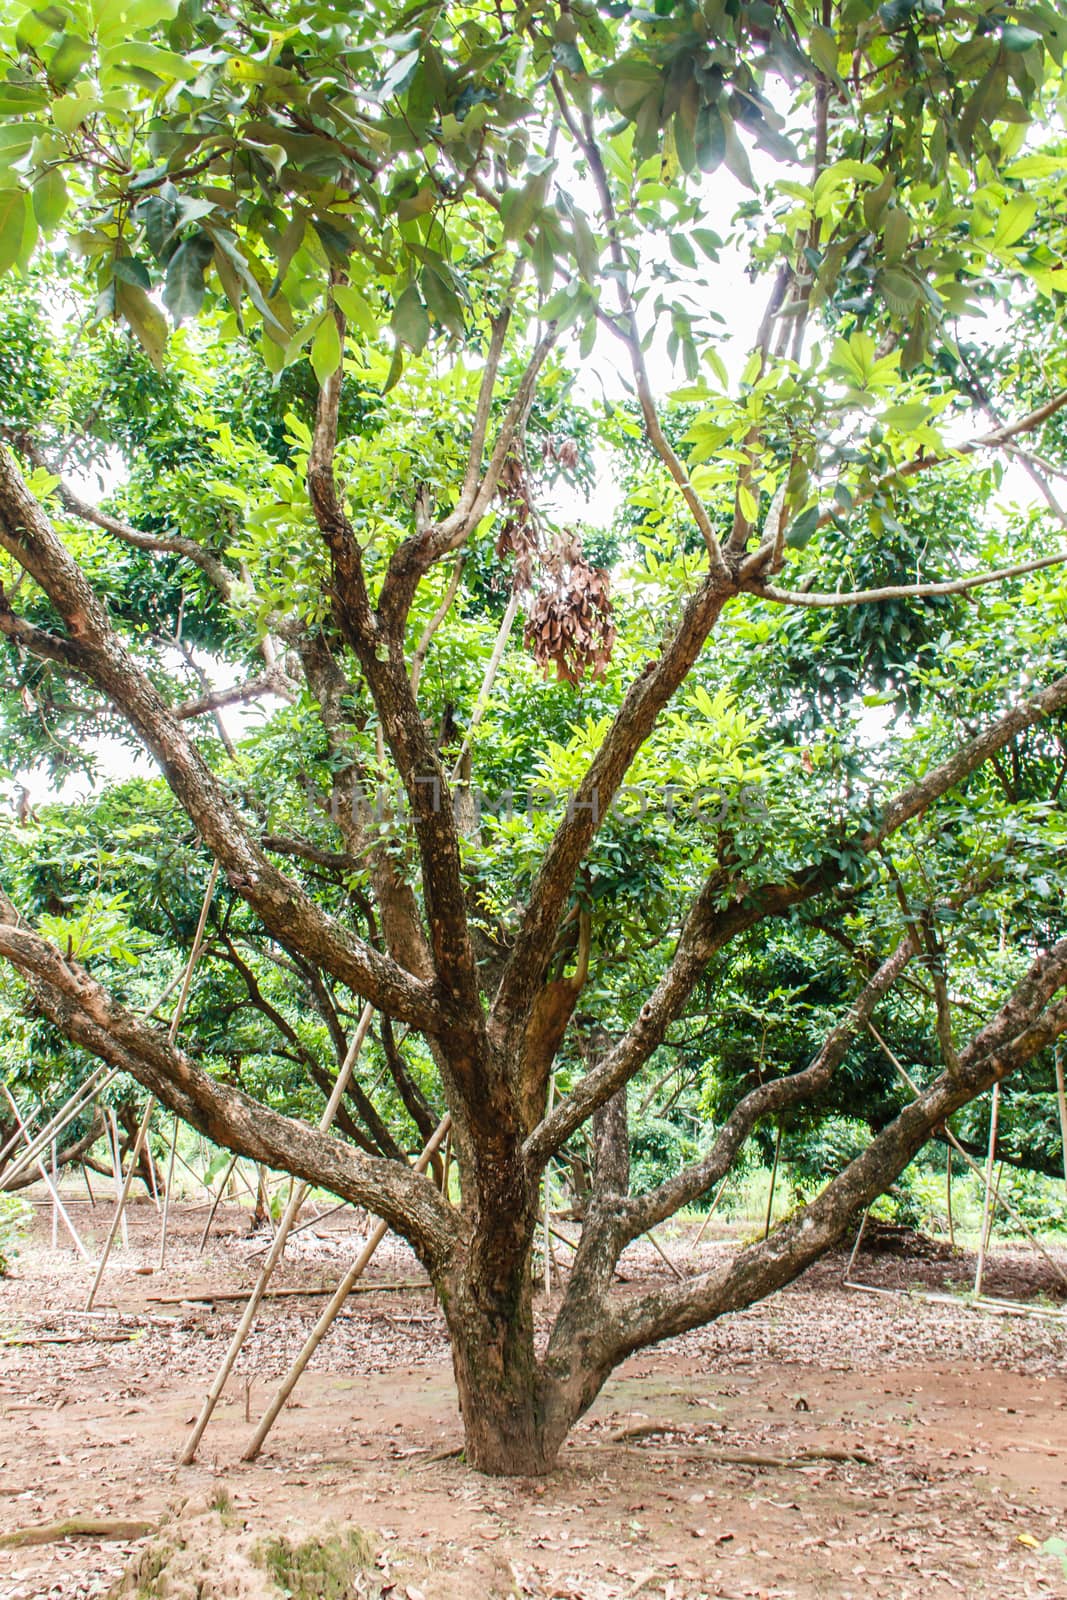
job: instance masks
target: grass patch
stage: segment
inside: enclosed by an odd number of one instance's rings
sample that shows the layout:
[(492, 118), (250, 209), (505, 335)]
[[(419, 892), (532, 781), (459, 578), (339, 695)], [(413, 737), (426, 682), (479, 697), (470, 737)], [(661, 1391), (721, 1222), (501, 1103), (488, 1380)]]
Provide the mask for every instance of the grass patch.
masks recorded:
[(357, 1590), (354, 1575), (368, 1568), (373, 1562), (373, 1550), (365, 1535), (358, 1528), (323, 1537), (313, 1538), (297, 1544), (283, 1537), (269, 1540), (258, 1547), (254, 1558), (270, 1575), (279, 1589), (293, 1600), (356, 1600), (363, 1590)]

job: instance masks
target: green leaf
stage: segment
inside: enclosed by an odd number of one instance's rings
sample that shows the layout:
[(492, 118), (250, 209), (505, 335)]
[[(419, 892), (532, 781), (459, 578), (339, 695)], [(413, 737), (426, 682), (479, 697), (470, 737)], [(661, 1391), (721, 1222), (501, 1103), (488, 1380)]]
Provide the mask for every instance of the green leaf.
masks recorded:
[(336, 284), (331, 291), (334, 299), (348, 320), (356, 326), (371, 341), (376, 340), (380, 331), (378, 323), (368, 303), (354, 288), (346, 284)]
[(420, 62), (420, 48), (415, 48), (402, 55), (393, 63), (384, 76), (378, 88), (379, 95), (383, 100), (404, 92), (414, 77)]
[(702, 105), (698, 113), (694, 138), (697, 162), (703, 172), (713, 173), (723, 161), (726, 145), (726, 138), (723, 120), (716, 104)]
[(698, 246), (710, 262), (719, 262), (722, 246), (722, 241), (718, 234), (709, 229), (701, 228), (691, 228), (688, 235)]
[(813, 26), (810, 31), (808, 42), (809, 53), (814, 63), (827, 78), (838, 79), (838, 63), (839, 51), (837, 42), (831, 30), (821, 26)]
[(550, 233), (546, 227), (540, 227), (534, 239), (532, 249), (533, 264), (538, 287), (542, 294), (549, 294), (554, 280), (556, 265), (555, 251)]
[(32, 83), (15, 83), (0, 79), (0, 116), (29, 116), (45, 108), (48, 102), (48, 96), (43, 89)]
[(889, 209), (885, 216), (883, 231), (883, 244), (887, 261), (898, 261), (907, 247), (911, 232), (911, 222), (907, 213), (895, 205)]
[(688, 237), (676, 229), (671, 231), (669, 239), (669, 248), (676, 261), (685, 268), (696, 269), (696, 254)]
[(335, 373), (341, 364), (342, 354), (341, 340), (334, 314), (328, 310), (322, 316), (311, 343), (310, 356), (311, 364), (320, 387)]
[(7, 272), (20, 258), (29, 207), (29, 195), (20, 187), (0, 188), (0, 273)]
[(115, 310), (126, 322), (144, 349), (155, 368), (162, 371), (167, 332), (166, 319), (143, 289), (117, 278), (115, 284)]
[(49, 78), (60, 87), (64, 87), (74, 79), (92, 56), (92, 47), (88, 41), (74, 34), (64, 34), (48, 63)]
[(571, 218), (576, 259), (579, 271), (584, 279), (592, 285), (596, 280), (599, 268), (599, 250), (594, 236), (585, 217), (576, 207), (572, 212)]
[(504, 236), (508, 240), (517, 241), (526, 235), (543, 207), (551, 172), (547, 169), (529, 177), (521, 188), (507, 191), (503, 197), (501, 208)]
[(751, 169), (747, 152), (737, 133), (735, 122), (722, 110), (720, 113), (724, 129), (725, 140), (724, 159), (726, 166), (737, 180), (744, 186), (756, 192), (757, 187)]
[(920, 402), (908, 402), (887, 407), (880, 415), (883, 423), (901, 432), (910, 432), (925, 424), (931, 416), (930, 407)]
[(1004, 207), (999, 216), (997, 226), (990, 247), (994, 252), (1005, 250), (1020, 241), (1032, 225), (1037, 215), (1039, 203), (1035, 198), (1019, 197)]
[(837, 190), (851, 183), (882, 184), (884, 173), (874, 164), (851, 159), (844, 159), (833, 164), (820, 174), (813, 188), (813, 205), (817, 215), (822, 216), (828, 211)]
[(392, 326), (398, 340), (416, 354), (421, 353), (429, 338), (430, 324), (426, 309), (414, 285), (409, 285), (403, 292), (397, 302), (393, 313)]
[(147, 42), (133, 39), (127, 39), (104, 50), (100, 54), (100, 73), (102, 81), (117, 79), (144, 82), (144, 74), (163, 83), (169, 80), (184, 81), (195, 77), (200, 70), (199, 64), (171, 51)]
[(1013, 53), (1023, 53), (1036, 45), (1042, 45), (1042, 35), (1030, 28), (1019, 24), (1005, 23), (1001, 31), (1001, 37), (1006, 50)]
[(38, 223), (43, 230), (50, 233), (58, 224), (66, 211), (69, 201), (66, 185), (61, 173), (56, 167), (47, 172), (34, 184), (32, 196), (35, 215)]
[(0, 166), (7, 167), (22, 159), (27, 153), (41, 129), (39, 123), (26, 123), (0, 126)]
[(751, 489), (744, 483), (739, 483), (737, 489), (737, 496), (740, 509), (745, 520), (750, 524), (754, 523), (758, 514), (758, 501)]
[(388, 393), (395, 387), (403, 373), (404, 360), (402, 347), (398, 344), (394, 352), (390, 367), (383, 385), (382, 391), (383, 395)]
[(179, 245), (168, 265), (163, 296), (164, 302), (176, 326), (184, 320), (198, 315), (204, 299), (206, 270), (214, 255), (214, 243), (207, 234), (201, 233)]
[(819, 506), (815, 504), (806, 508), (787, 525), (784, 543), (791, 548), (803, 549), (816, 531), (819, 519)]
[(877, 281), (886, 302), (892, 312), (899, 315), (907, 313), (915, 307), (921, 291), (919, 283), (907, 273), (899, 269), (887, 268), (879, 273)]
[(465, 319), (459, 298), (453, 289), (435, 269), (427, 265), (420, 276), (422, 294), (429, 312), (433, 319), (459, 338), (464, 338), (466, 331)]

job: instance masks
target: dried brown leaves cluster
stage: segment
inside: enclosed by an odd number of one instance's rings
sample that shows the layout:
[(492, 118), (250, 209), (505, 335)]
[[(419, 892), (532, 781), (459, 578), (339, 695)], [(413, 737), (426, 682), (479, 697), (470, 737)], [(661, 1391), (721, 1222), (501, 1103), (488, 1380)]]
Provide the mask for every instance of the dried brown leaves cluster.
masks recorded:
[[(497, 492), (509, 510), (496, 544), (499, 557), (514, 556), (514, 587), (531, 595), (524, 637), (525, 644), (546, 674), (554, 666), (560, 679), (575, 684), (588, 675), (602, 676), (610, 660), (616, 632), (612, 617), (609, 571), (587, 562), (579, 533), (566, 528), (544, 540), (534, 506), (532, 488), (525, 462), (514, 452), (505, 463)], [(574, 440), (549, 438), (543, 444), (543, 457), (568, 470), (577, 463), (577, 446)]]

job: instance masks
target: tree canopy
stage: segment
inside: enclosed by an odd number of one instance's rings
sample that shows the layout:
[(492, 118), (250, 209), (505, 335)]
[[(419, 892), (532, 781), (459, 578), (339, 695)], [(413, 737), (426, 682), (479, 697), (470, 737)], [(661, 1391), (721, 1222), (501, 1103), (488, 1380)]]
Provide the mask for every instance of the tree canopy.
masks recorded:
[[(1063, 900), (1067, 589), (1059, 483), (1067, 469), (1063, 81), (1067, 23), (1054, 6), (931, 0), (628, 4), (209, 7), (196, 0), (65, 3), (6, 14), (0, 30), (0, 267), (10, 273), (0, 333), (0, 630), (6, 641), (2, 757), (11, 770), (98, 771), (89, 802), (40, 807), (5, 833), (0, 950), (19, 977), (7, 1032), (55, 1063), (59, 1040), (116, 1065), (217, 1142), (366, 1204), (409, 1239), (434, 1279), (448, 1318), (471, 1460), (488, 1471), (542, 1471), (621, 1358), (775, 1290), (830, 1247), (952, 1115), (1013, 1074), (1020, 1118), (1054, 1136), (1051, 1049), (1067, 1027)], [(629, 1297), (611, 1286), (625, 1245), (717, 1184), (761, 1129), (830, 1113), (861, 1117), (870, 1134), (829, 1183), (727, 1267)], [(554, 1159), (584, 1170), (582, 1243), (545, 1347), (534, 1343), (531, 1264), (540, 1183)], [(705, 1122), (669, 1172), (630, 1168), (629, 1118), (680, 1062), (698, 1074)], [(222, 871), (182, 1044), (143, 1015), (188, 952), (212, 860)], [(461, 1183), (457, 1205), (411, 1170), (406, 1157), (450, 1114)], [(376, 1017), (334, 1135), (314, 1129), (365, 1001)], [(102, 736), (149, 754), (159, 777), (100, 773)], [(766, 297), (749, 349), (737, 356), (742, 278)]]

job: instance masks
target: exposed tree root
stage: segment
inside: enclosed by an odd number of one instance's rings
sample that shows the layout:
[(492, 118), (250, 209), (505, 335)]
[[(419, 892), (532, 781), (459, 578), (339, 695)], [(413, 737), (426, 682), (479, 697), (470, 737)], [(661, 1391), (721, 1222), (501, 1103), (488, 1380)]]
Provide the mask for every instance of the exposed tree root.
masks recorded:
[(51, 1523), (28, 1527), (0, 1535), (0, 1548), (19, 1548), (58, 1542), (71, 1537), (86, 1537), (109, 1541), (124, 1542), (143, 1538), (158, 1531), (158, 1523), (141, 1520), (105, 1519), (76, 1516)]

